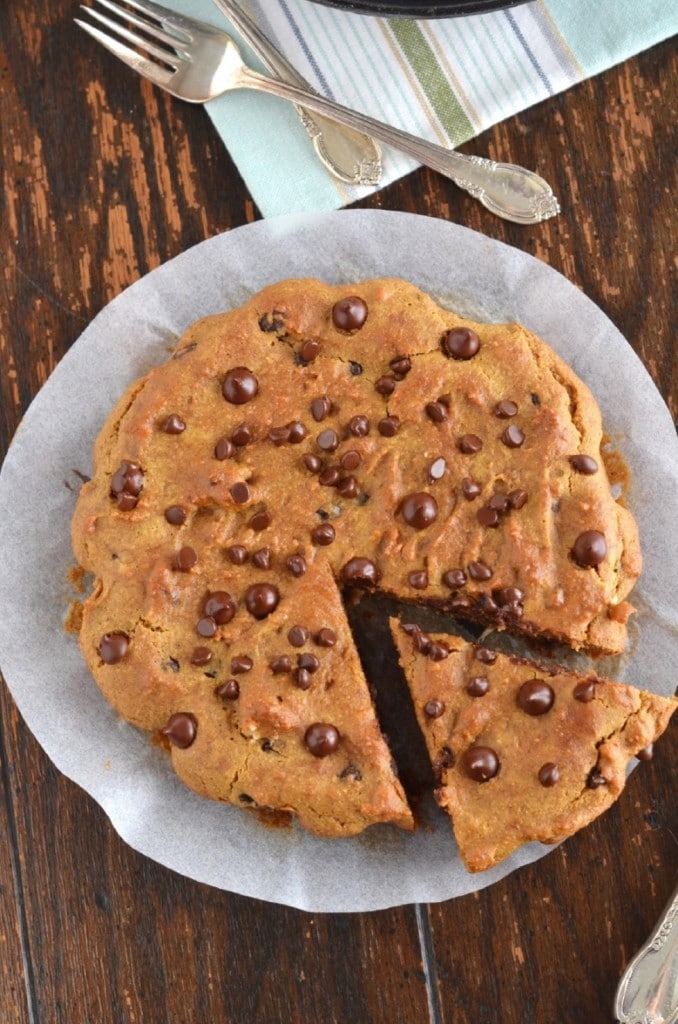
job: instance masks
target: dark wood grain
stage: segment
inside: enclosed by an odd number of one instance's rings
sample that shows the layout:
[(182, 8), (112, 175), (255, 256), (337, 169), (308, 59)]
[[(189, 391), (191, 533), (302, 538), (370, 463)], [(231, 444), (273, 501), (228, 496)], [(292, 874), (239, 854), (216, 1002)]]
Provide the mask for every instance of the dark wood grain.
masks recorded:
[[(54, 769), (30, 734), (4, 685), (0, 695), (0, 1024), (182, 1024), (192, 1022), (420, 1022), (466, 1024), (608, 1024), (617, 979), (630, 954), (643, 941), (673, 886), (678, 847), (674, 771), (678, 750), (678, 728), (674, 725), (658, 747), (655, 760), (634, 773), (621, 800), (608, 814), (541, 861), (474, 895), (437, 905), (357, 915), (311, 915), (218, 891), (173, 874), (130, 849), (117, 836), (100, 808)], [(0, 7), (0, 213), (0, 457), (31, 399), (95, 312), (139, 276), (204, 238), (254, 220), (259, 213), (203, 110), (174, 102), (122, 70), (71, 24), (77, 5), (67, 0), (6, 0)], [(534, 167), (556, 186), (564, 208), (561, 217), (529, 230), (498, 221), (450, 183), (423, 169), (359, 204), (364, 207), (406, 210), (457, 221), (535, 254), (577, 283), (616, 323), (647, 367), (676, 418), (678, 399), (673, 262), (676, 126), (674, 47), (668, 42), (487, 132), (465, 149)]]

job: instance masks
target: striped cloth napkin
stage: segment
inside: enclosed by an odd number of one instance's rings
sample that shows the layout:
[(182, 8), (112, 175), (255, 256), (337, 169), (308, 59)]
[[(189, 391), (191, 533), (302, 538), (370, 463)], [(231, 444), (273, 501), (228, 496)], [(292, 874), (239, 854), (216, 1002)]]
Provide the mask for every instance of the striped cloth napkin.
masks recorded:
[[(493, 13), (438, 20), (385, 19), (341, 12), (303, 0), (241, 0), (243, 6), (309, 82), (320, 92), (341, 103), (443, 145), (456, 146), (510, 116), (620, 62), (678, 32), (678, 2), (672, 0), (540, 0)], [(346, 186), (332, 178), (321, 165), (291, 103), (248, 90), (231, 93), (206, 104), (208, 112), (264, 218), (285, 213), (334, 210), (373, 192), (374, 188)], [(211, 0), (159, 0), (174, 9), (235, 33)], [(384, 148), (381, 187), (406, 174), (417, 165), (410, 158)], [(248, 63), (260, 70), (264, 70), (244, 46)]]

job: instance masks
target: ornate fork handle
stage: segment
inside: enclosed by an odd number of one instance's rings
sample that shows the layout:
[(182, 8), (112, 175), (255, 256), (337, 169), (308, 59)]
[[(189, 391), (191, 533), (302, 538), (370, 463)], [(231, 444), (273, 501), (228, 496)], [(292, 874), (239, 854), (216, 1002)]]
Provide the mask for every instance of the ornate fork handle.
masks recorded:
[(292, 101), (364, 132), (405, 153), (449, 178), (476, 198), (488, 209), (507, 220), (522, 224), (533, 224), (556, 215), (560, 210), (558, 202), (547, 182), (533, 172), (521, 167), (477, 157), (469, 157), (427, 141), (331, 101), (278, 80), (274, 80), (244, 67), (240, 73), (241, 85), (255, 88)]
[(620, 981), (615, 998), (614, 1011), (619, 1024), (676, 1024), (678, 1020), (678, 888), (676, 888), (662, 916), (649, 940), (633, 958), (626, 969)]

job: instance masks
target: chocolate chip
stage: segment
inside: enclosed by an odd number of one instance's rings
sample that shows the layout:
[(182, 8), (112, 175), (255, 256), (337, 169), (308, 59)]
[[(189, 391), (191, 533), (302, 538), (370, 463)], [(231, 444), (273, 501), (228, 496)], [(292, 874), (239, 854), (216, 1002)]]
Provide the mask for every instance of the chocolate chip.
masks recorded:
[(183, 525), (187, 517), (187, 512), (182, 506), (170, 506), (165, 509), (164, 515), (167, 522), (172, 525)]
[(654, 755), (654, 747), (652, 742), (637, 751), (636, 756), (640, 761), (648, 762), (652, 760)]
[(325, 757), (333, 753), (338, 749), (340, 741), (340, 735), (337, 729), (332, 725), (324, 723), (314, 723), (306, 729), (304, 740), (307, 748), (313, 755), (320, 758)]
[(178, 414), (170, 414), (165, 420), (161, 429), (166, 433), (172, 435), (176, 435), (182, 433), (186, 427), (185, 423)]
[(116, 498), (117, 507), (122, 511), (129, 511), (136, 506), (144, 481), (143, 473), (139, 464), (128, 460), (122, 460), (119, 467), (111, 477), (110, 492), (112, 497)]
[(384, 375), (376, 380), (374, 387), (376, 391), (383, 396), (388, 396), (394, 393), (396, 382), (395, 375)]
[(445, 405), (439, 401), (433, 401), (426, 404), (425, 409), (427, 415), (434, 423), (441, 423), (448, 419), (448, 411)]
[(328, 512), (323, 508), (318, 508), (315, 513), (322, 522), (327, 521), (330, 517)]
[(417, 571), (413, 571), (408, 574), (408, 582), (411, 587), (415, 589), (422, 590), (428, 588), (428, 572), (421, 570)]
[(498, 610), (498, 606), (492, 597), (487, 594), (480, 594), (477, 600), (477, 606), (480, 611), (489, 616), (496, 617)]
[(466, 691), (471, 697), (478, 698), (484, 696), (489, 690), (489, 682), (487, 678), (479, 676), (477, 677), (472, 677), (468, 682), (466, 686)]
[(231, 659), (231, 671), (233, 675), (248, 673), (253, 667), (254, 661), (250, 656), (244, 655), (236, 656)]
[(276, 446), (280, 446), (288, 441), (289, 437), (289, 429), (286, 425), (281, 427), (274, 427), (269, 430), (268, 437)]
[(304, 464), (308, 471), (312, 473), (318, 473), (322, 466), (322, 461), (318, 456), (311, 454), (305, 454), (303, 457)]
[(477, 497), (481, 492), (482, 488), (480, 484), (468, 477), (464, 477), (462, 480), (461, 485), (462, 492), (465, 498), (470, 501)]
[(475, 454), (481, 450), (483, 446), (483, 443), (481, 438), (474, 434), (466, 434), (458, 439), (457, 446), (462, 453), (467, 454)]
[(504, 431), (501, 436), (501, 440), (505, 446), (512, 448), (518, 448), (525, 442), (525, 433), (516, 425), (511, 423)]
[(515, 510), (521, 509), (526, 503), (528, 499), (528, 492), (522, 489), (517, 489), (510, 492), (507, 496), (510, 507)]
[(392, 359), (391, 358), (389, 365), (393, 372), (402, 378), (409, 373), (411, 369), (411, 360), (408, 356), (402, 357), (398, 356)]
[(524, 599), (524, 593), (520, 588), (514, 587), (501, 588), (493, 592), (493, 595), (498, 604), (502, 607), (514, 604), (520, 604)]
[(551, 762), (547, 762), (539, 769), (538, 776), (538, 780), (542, 786), (549, 788), (557, 784), (560, 778), (560, 771), (557, 765)]
[(441, 717), (445, 710), (445, 705), (443, 701), (436, 699), (431, 699), (424, 706), (424, 711), (427, 717), (434, 719)]
[(307, 430), (303, 423), (295, 420), (287, 424), (286, 428), (288, 432), (288, 443), (293, 444), (298, 444), (302, 442), (307, 435)]
[(130, 494), (123, 492), (117, 496), (116, 501), (117, 508), (122, 512), (130, 511), (135, 508), (138, 502), (138, 498)]
[(346, 582), (372, 586), (376, 585), (380, 578), (380, 574), (374, 562), (369, 559), (362, 557), (354, 557), (347, 562), (343, 567), (341, 571), (342, 579)]
[(258, 323), (259, 327), (262, 332), (274, 332), (281, 331), (284, 327), (284, 315), (282, 311), (273, 310), (271, 314), (266, 313), (259, 319)]
[(336, 487), (339, 494), (343, 497), (349, 499), (355, 498), (358, 493), (358, 486), (357, 482), (353, 476), (349, 476), (341, 479), (337, 482)]
[(480, 343), (478, 336), (472, 329), (460, 327), (451, 330), (446, 333), (441, 340), (441, 346), (443, 351), (448, 357), (465, 360), (472, 358), (479, 351)]
[(497, 656), (496, 652), (484, 647), (478, 647), (475, 651), (475, 658), (482, 663), (487, 664), (493, 664), (496, 660)]
[(444, 475), (447, 467), (446, 461), (443, 457), (439, 457), (430, 464), (428, 471), (428, 477), (431, 482), (434, 482), (441, 479)]
[(162, 735), (166, 736), (172, 745), (180, 749), (185, 749), (191, 746), (196, 739), (197, 731), (197, 723), (194, 716), (187, 713), (179, 712), (171, 716), (165, 726), (161, 731)]
[(518, 411), (518, 407), (516, 403), (510, 400), (503, 400), (498, 402), (494, 410), (495, 415), (500, 418), (510, 418), (516, 415)]
[(584, 703), (589, 703), (594, 699), (596, 690), (595, 680), (588, 679), (578, 682), (573, 689), (573, 697), (578, 701)]
[(252, 558), (252, 562), (258, 569), (266, 569), (270, 568), (271, 562), (271, 551), (269, 547), (265, 547), (253, 553)]
[(362, 374), (363, 368), (361, 364), (357, 362), (353, 361), (349, 361), (350, 374), (353, 376), (358, 376)]
[(233, 619), (236, 610), (236, 606), (234, 601), (229, 593), (222, 591), (208, 592), (204, 602), (203, 609), (206, 616), (211, 616), (218, 625), (224, 625), (228, 623)]
[(493, 574), (492, 570), (482, 561), (474, 561), (469, 563), (467, 567), (468, 573), (474, 581), (485, 581), (491, 578)]
[(297, 657), (297, 661), (298, 667), (307, 671), (311, 674), (313, 674), (318, 670), (320, 663), (318, 658), (312, 654), (307, 652)]
[(607, 784), (607, 780), (600, 771), (595, 768), (589, 773), (587, 780), (587, 787), (593, 789), (598, 788)]
[(232, 404), (239, 405), (245, 404), (252, 400), (258, 393), (258, 380), (248, 368), (239, 366), (227, 371), (222, 384), (222, 393), (224, 398)]
[(499, 760), (494, 750), (488, 746), (476, 745), (469, 748), (463, 756), (463, 765), (466, 772), (471, 779), (478, 782), (487, 782), (498, 774), (500, 766)]
[(298, 625), (294, 625), (289, 631), (287, 635), (288, 642), (295, 647), (303, 647), (308, 641), (310, 634), (308, 628)]
[(225, 438), (221, 438), (214, 447), (214, 455), (218, 460), (223, 461), (233, 456), (235, 452), (235, 447), (229, 439)]
[(605, 559), (607, 552), (607, 546), (605, 538), (601, 532), (594, 530), (582, 532), (577, 538), (572, 549), (572, 555), (575, 561), (582, 567), (593, 567), (598, 565)]
[(341, 475), (340, 470), (336, 467), (329, 466), (322, 470), (318, 478), (319, 483), (324, 486), (335, 486), (338, 482)]
[(271, 517), (267, 511), (261, 510), (253, 515), (248, 522), (248, 526), (255, 532), (260, 532), (266, 529), (270, 526), (272, 521)]
[(479, 509), (476, 515), (477, 520), (480, 525), (486, 527), (497, 527), (499, 523), (499, 513), (488, 504)]
[(354, 436), (359, 437), (364, 437), (369, 434), (370, 426), (370, 421), (365, 415), (358, 415), (351, 418), (348, 425), (349, 432)]
[(311, 532), (311, 539), (313, 543), (319, 546), (327, 546), (333, 543), (336, 536), (336, 532), (333, 526), (329, 523), (325, 523), (313, 528)]
[(246, 504), (250, 499), (251, 494), (250, 489), (246, 483), (242, 482), (237, 482), (231, 486), (230, 491), (231, 496), (236, 504)]
[(211, 661), (213, 656), (212, 652), (208, 647), (202, 646), (196, 646), (194, 649), (190, 659), (190, 664), (200, 667), (204, 667)]
[(535, 678), (522, 683), (517, 695), (517, 703), (522, 710), (529, 715), (537, 717), (547, 713), (552, 707), (556, 696), (551, 686), (541, 679)]
[(204, 616), (196, 623), (196, 630), (201, 637), (210, 638), (214, 637), (217, 631), (217, 627), (215, 619), (211, 616)]
[(438, 513), (437, 503), (433, 496), (425, 492), (418, 492), (409, 495), (404, 498), (400, 506), (400, 510), (404, 520), (409, 525), (419, 530), (428, 527), (436, 520)]
[(510, 506), (508, 495), (498, 492), (491, 496), (487, 503), (489, 508), (499, 512), (505, 512)]
[(278, 588), (272, 584), (261, 583), (252, 585), (246, 590), (245, 597), (245, 605), (249, 613), (255, 618), (259, 620), (264, 619), (274, 611), (278, 605), (280, 598)]
[(111, 665), (119, 663), (125, 656), (129, 647), (129, 639), (128, 635), (122, 632), (112, 632), (104, 634), (101, 638), (99, 646), (99, 655), (102, 661), (106, 664)]
[(363, 299), (357, 296), (348, 296), (335, 303), (332, 309), (332, 320), (335, 327), (339, 330), (349, 332), (360, 329), (366, 321), (369, 309)]
[(590, 475), (595, 474), (598, 470), (598, 464), (594, 458), (584, 454), (571, 456), (569, 461), (575, 471), (585, 475)]
[(291, 672), (291, 661), (288, 655), (283, 655), (272, 659), (269, 663), (270, 668), (274, 674), (281, 674)]
[(336, 450), (339, 445), (339, 439), (336, 432), (332, 429), (325, 429), (317, 437), (317, 443), (319, 448), (324, 451), (331, 452)]
[(530, 397), (533, 405), (537, 406), (537, 407), (541, 405), (541, 400), (539, 396), (535, 393), (531, 393)]
[(382, 436), (388, 437), (392, 437), (396, 435), (400, 428), (400, 419), (396, 416), (387, 416), (380, 420), (377, 425), (379, 432)]
[(464, 586), (466, 582), (466, 574), (460, 569), (451, 569), (444, 572), (441, 578), (443, 584), (452, 590), (457, 590)]
[(349, 764), (341, 771), (338, 777), (341, 781), (350, 778), (357, 782), (362, 781), (362, 774), (356, 766)]
[(175, 558), (174, 563), (174, 568), (180, 571), (187, 572), (196, 564), (198, 559), (195, 550), (189, 546), (185, 546), (180, 549)]
[(292, 576), (298, 578), (304, 575), (307, 569), (306, 562), (302, 556), (296, 555), (292, 555), (286, 561), (286, 565)]
[(435, 662), (443, 660), (448, 657), (451, 652), (449, 648), (442, 643), (435, 641), (429, 641), (426, 654), (429, 659)]
[(228, 702), (236, 700), (239, 697), (240, 691), (239, 683), (235, 679), (231, 679), (220, 684), (215, 688), (214, 693), (221, 701)]
[(242, 423), (232, 432), (230, 440), (237, 447), (243, 447), (251, 443), (253, 439), (253, 432), (251, 427), (245, 423)]
[(358, 468), (361, 462), (361, 456), (359, 452), (355, 450), (349, 450), (342, 455), (340, 462), (341, 467), (345, 470), (350, 472)]
[(321, 422), (329, 415), (332, 409), (332, 404), (330, 400), (326, 395), (313, 400), (311, 404), (311, 414), (316, 422)]
[(314, 641), (318, 646), (325, 647), (333, 647), (337, 641), (337, 635), (335, 631), (328, 627), (323, 627), (314, 637)]
[(238, 566), (242, 565), (247, 561), (248, 553), (246, 548), (241, 545), (232, 545), (226, 549), (226, 553), (231, 563)]
[(306, 363), (314, 361), (321, 351), (321, 345), (316, 339), (309, 339), (302, 344), (300, 351), (300, 358)]
[(298, 688), (304, 691), (310, 689), (312, 683), (311, 674), (307, 669), (297, 667), (294, 673), (295, 682)]

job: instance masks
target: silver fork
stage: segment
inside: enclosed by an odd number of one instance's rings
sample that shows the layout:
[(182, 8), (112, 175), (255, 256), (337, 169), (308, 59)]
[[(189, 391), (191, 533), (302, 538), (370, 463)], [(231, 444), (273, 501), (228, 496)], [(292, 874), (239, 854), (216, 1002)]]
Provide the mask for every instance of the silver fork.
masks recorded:
[[(98, 0), (109, 10), (140, 31), (135, 31), (91, 8), (80, 7), (109, 30), (109, 34), (89, 23), (75, 19), (80, 26), (134, 70), (177, 97), (195, 103), (203, 103), (234, 89), (251, 88), (286, 99), (371, 136), (405, 153), (449, 178), (476, 198), (488, 209), (499, 216), (519, 224), (535, 224), (559, 213), (559, 204), (547, 182), (536, 174), (521, 167), (472, 156), (466, 156), (422, 139), (300, 88), (260, 74), (246, 66), (234, 41), (227, 35), (206, 24), (177, 15), (148, 0), (127, 0), (128, 4), (149, 17), (139, 17), (112, 0)], [(126, 43), (144, 51), (144, 56)]]
[[(380, 149), (371, 137), (317, 114), (313, 116), (298, 104), (296, 108), (303, 125), (311, 139), (319, 159), (334, 176), (349, 184), (358, 185), (377, 185), (381, 175), (381, 162)], [(257, 24), (239, 5), (235, 0), (212, 0), (216, 7), (228, 18), (243, 40), (259, 58), (270, 72), (282, 80), (310, 91), (315, 91), (280, 52), (273, 45)]]

